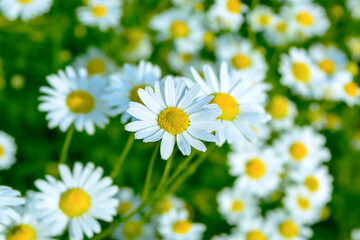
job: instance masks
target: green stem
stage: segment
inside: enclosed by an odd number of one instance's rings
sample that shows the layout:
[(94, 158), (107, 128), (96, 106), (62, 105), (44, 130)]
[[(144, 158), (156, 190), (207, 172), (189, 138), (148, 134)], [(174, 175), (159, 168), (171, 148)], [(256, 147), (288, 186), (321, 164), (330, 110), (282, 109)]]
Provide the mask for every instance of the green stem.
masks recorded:
[(169, 159), (167, 161), (164, 171), (163, 175), (157, 188), (155, 192), (154, 197), (156, 199), (162, 191), (168, 177), (170, 170), (173, 158), (175, 153), (173, 151), (173, 153)]
[(145, 202), (147, 198), (149, 192), (151, 177), (152, 179), (152, 174), (155, 160), (160, 146), (160, 142), (159, 141), (156, 145), (156, 146), (151, 157), (148, 169), (146, 178), (145, 183), (143, 194), (143, 201)]
[(75, 128), (73, 124), (68, 130), (62, 149), (59, 161), (59, 164), (64, 164), (66, 161), (68, 153), (69, 148), (74, 131)]
[(118, 160), (115, 165), (113, 170), (110, 176), (114, 179), (118, 174), (124, 162), (124, 161), (128, 154), (133, 144), (134, 140), (134, 134), (130, 134), (130, 135), (124, 148)]

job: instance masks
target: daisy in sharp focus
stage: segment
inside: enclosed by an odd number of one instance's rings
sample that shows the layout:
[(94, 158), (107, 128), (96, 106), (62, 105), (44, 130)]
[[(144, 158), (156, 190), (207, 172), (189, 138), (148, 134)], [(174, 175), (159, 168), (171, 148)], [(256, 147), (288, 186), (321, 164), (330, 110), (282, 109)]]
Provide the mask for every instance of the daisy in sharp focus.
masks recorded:
[(57, 75), (54, 74), (46, 77), (51, 87), (41, 87), (40, 91), (46, 95), (40, 97), (39, 99), (41, 102), (38, 108), (43, 112), (48, 112), (46, 116), (47, 120), (49, 120), (48, 128), (54, 128), (58, 126), (64, 133), (73, 123), (77, 131), (82, 131), (84, 130), (90, 135), (94, 134), (96, 125), (103, 129), (109, 121), (108, 117), (110, 113), (110, 108), (106, 106), (106, 102), (102, 99), (105, 92), (105, 88), (107, 84), (106, 80), (97, 75), (89, 77), (85, 69), (81, 69), (77, 72), (73, 68), (68, 66), (65, 70), (66, 71), (60, 70)]
[(268, 102), (266, 110), (271, 115), (272, 119), (269, 123), (274, 129), (279, 131), (280, 130), (289, 129), (294, 126), (295, 122), (295, 119), (298, 113), (297, 110), (295, 103), (294, 103), (284, 96), (278, 95), (274, 95)]
[(135, 132), (135, 139), (144, 139), (143, 142), (155, 142), (161, 140), (161, 144), (160, 151), (162, 159), (168, 159), (172, 153), (176, 142), (179, 149), (185, 156), (191, 154), (191, 146), (200, 151), (206, 151), (206, 147), (200, 140), (211, 142), (216, 142), (216, 137), (209, 132), (221, 130), (222, 126), (215, 119), (221, 115), (221, 109), (215, 104), (209, 104), (214, 96), (197, 97), (200, 91), (200, 86), (195, 86), (187, 90), (184, 82), (180, 81), (175, 81), (169, 76), (163, 83), (155, 82), (154, 88), (148, 87), (138, 90), (139, 96), (143, 104), (136, 102), (131, 102), (129, 105), (128, 113), (137, 119), (126, 125), (125, 130)]
[(35, 194), (36, 202), (35, 206), (39, 211), (39, 217), (43, 223), (48, 224), (52, 235), (56, 235), (64, 232), (68, 228), (70, 239), (83, 239), (85, 234), (89, 238), (93, 237), (95, 233), (101, 233), (101, 226), (97, 219), (102, 220), (107, 222), (111, 222), (117, 213), (119, 202), (116, 198), (118, 188), (112, 184), (112, 179), (108, 177), (102, 177), (103, 169), (99, 167), (95, 167), (92, 163), (88, 163), (84, 166), (80, 163), (76, 161), (72, 173), (67, 165), (59, 165), (59, 171), (61, 178), (60, 182), (53, 177), (48, 175), (45, 180), (39, 180), (35, 181), (35, 185), (41, 191)]
[(20, 18), (24, 21), (28, 21), (45, 13), (49, 12), (50, 9), (53, 3), (53, 0), (0, 0), (0, 12), (8, 19), (12, 21), (18, 19), (16, 18)]
[(114, 28), (120, 25), (120, 21), (122, 14), (121, 2), (117, 0), (91, 0), (87, 6), (82, 6), (77, 9), (77, 15), (79, 20), (83, 25), (88, 26), (99, 27), (101, 31), (106, 31), (110, 28)]
[(4, 169), (8, 169), (14, 164), (16, 160), (15, 156), (17, 149), (17, 147), (14, 138), (7, 134), (7, 133), (0, 131), (0, 170)]
[(125, 187), (127, 188), (120, 188), (118, 193), (117, 198), (119, 201), (119, 203), (118, 214), (122, 217), (126, 216), (135, 210), (141, 205), (142, 201), (141, 197), (137, 195), (135, 195), (133, 189), (129, 188)]
[(193, 79), (188, 79), (186, 82), (189, 87), (197, 83), (201, 88), (201, 95), (211, 95), (215, 98), (210, 102), (217, 104), (223, 112), (216, 120), (222, 125), (225, 129), (216, 131), (216, 143), (220, 146), (226, 142), (231, 143), (235, 142), (240, 145), (247, 141), (256, 141), (257, 135), (252, 126), (267, 122), (270, 118), (263, 108), (263, 104), (266, 98), (264, 91), (264, 86), (260, 83), (255, 84), (251, 79), (247, 79), (234, 72), (230, 72), (227, 64), (223, 62), (220, 68), (220, 75), (218, 78), (209, 65), (204, 65), (203, 70), (205, 81), (194, 68), (191, 68)]
[(106, 101), (107, 106), (111, 107), (111, 113), (115, 115), (122, 114), (121, 119), (122, 123), (126, 123), (131, 117), (127, 112), (130, 102), (142, 103), (142, 102), (138, 94), (138, 89), (145, 89), (146, 86), (153, 87), (155, 82), (160, 80), (161, 76), (161, 70), (157, 65), (153, 65), (149, 62), (144, 61), (140, 61), (137, 67), (129, 64), (125, 64), (122, 71), (120, 73), (110, 76), (110, 85), (107, 89), (107, 94), (103, 97)]
[(257, 7), (248, 13), (247, 17), (247, 21), (251, 27), (252, 31), (257, 32), (263, 31), (271, 27), (274, 23), (274, 19), (275, 15), (270, 7), (262, 5), (255, 6)]
[(148, 240), (157, 239), (155, 235), (155, 228), (154, 224), (145, 222), (143, 221), (142, 220), (140, 215), (134, 215), (136, 216), (131, 217), (131, 219), (123, 223), (113, 231), (112, 236), (114, 239), (123, 240)]

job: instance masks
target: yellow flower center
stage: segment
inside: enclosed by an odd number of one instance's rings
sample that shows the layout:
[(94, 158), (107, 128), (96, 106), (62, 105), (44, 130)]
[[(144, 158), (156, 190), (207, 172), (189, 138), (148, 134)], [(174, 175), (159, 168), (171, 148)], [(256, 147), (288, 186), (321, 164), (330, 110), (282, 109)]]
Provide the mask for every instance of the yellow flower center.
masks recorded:
[(89, 209), (91, 205), (91, 201), (90, 197), (86, 192), (79, 188), (75, 188), (68, 190), (61, 195), (59, 205), (60, 209), (64, 212), (64, 214), (71, 218), (80, 216), (87, 212)]
[(123, 231), (126, 238), (127, 239), (135, 239), (141, 236), (143, 231), (143, 225), (141, 222), (133, 221), (129, 221), (124, 224)]
[(18, 2), (20, 2), (22, 4), (28, 4), (34, 1), (32, 0), (18, 0)]
[(319, 188), (319, 182), (316, 177), (312, 176), (308, 176), (305, 180), (304, 183), (308, 190), (312, 192), (316, 192)]
[(241, 212), (243, 210), (244, 206), (243, 202), (239, 200), (234, 200), (236, 201), (233, 201), (231, 208), (232, 211), (235, 212)]
[(239, 69), (243, 69), (248, 68), (251, 64), (251, 60), (247, 56), (240, 54), (238, 54), (234, 56), (231, 61), (232, 61), (232, 65), (236, 68)]
[(241, 10), (242, 2), (239, 0), (228, 0), (227, 3), (227, 7), (228, 11), (235, 14), (235, 13), (239, 13)]
[(306, 158), (307, 153), (307, 149), (305, 145), (303, 143), (299, 142), (296, 142), (292, 144), (290, 148), (290, 153), (293, 158), (298, 161), (301, 161), (305, 156)]
[(292, 68), (292, 72), (294, 76), (297, 80), (301, 82), (306, 83), (309, 81), (310, 77), (310, 69), (306, 64), (299, 62), (294, 62)]
[(156, 204), (155, 208), (155, 212), (158, 214), (163, 214), (169, 211), (170, 211), (171, 207), (171, 205), (170, 201), (166, 200), (161, 200)]
[(192, 55), (190, 54), (182, 54), (181, 57), (182, 60), (187, 63), (191, 61), (192, 59)]
[(107, 11), (107, 10), (106, 6), (102, 5), (96, 5), (98, 6), (94, 6), (92, 9), (92, 13), (93, 13), (95, 17), (100, 18), (104, 17), (106, 15)]
[(354, 61), (349, 61), (349, 62), (346, 67), (346, 68), (354, 77), (358, 75), (359, 71), (359, 68), (356, 62)]
[(305, 12), (301, 12), (296, 16), (296, 20), (301, 24), (305, 26), (311, 26), (313, 23), (313, 19), (312, 15), (308, 14), (310, 13)]
[(279, 230), (282, 236), (286, 238), (293, 238), (297, 236), (298, 234), (298, 226), (293, 221), (287, 220), (289, 221), (285, 221), (279, 225)]
[(185, 131), (188, 127), (190, 123), (188, 116), (182, 109), (175, 107), (167, 107), (169, 108), (165, 109), (159, 114), (158, 119), (158, 123), (160, 128), (173, 135), (176, 135), (181, 133)]
[(304, 210), (309, 210), (311, 205), (309, 199), (302, 197), (298, 197), (297, 200), (297, 202), (300, 208)]
[(184, 221), (179, 221), (174, 223), (173, 226), (173, 231), (178, 234), (185, 234), (189, 232), (191, 228), (191, 223), (187, 220), (182, 220)]
[(125, 40), (127, 45), (126, 46), (127, 50), (130, 51), (136, 49), (139, 44), (143, 38), (143, 33), (141, 29), (135, 28), (127, 28), (129, 29), (125, 29), (123, 33), (124, 40)]
[(286, 22), (279, 22), (281, 23), (277, 24), (276, 29), (277, 31), (282, 33), (285, 32), (286, 28), (287, 28), (287, 26)]
[(69, 94), (66, 101), (67, 107), (68, 105), (69, 110), (77, 114), (86, 114), (92, 111), (95, 107), (95, 101), (92, 95), (85, 91), (79, 90), (78, 90)]
[(143, 104), (143, 103), (138, 94), (138, 90), (140, 89), (144, 89), (149, 85), (142, 84), (144, 85), (135, 86), (131, 91), (129, 97), (130, 101), (131, 101)]
[(219, 118), (217, 119), (230, 121), (234, 120), (239, 113), (239, 107), (237, 102), (235, 98), (228, 94), (224, 93), (215, 93), (214, 95), (213, 93), (214, 99), (210, 102), (217, 104), (222, 111), (222, 115), (218, 117)]
[(323, 70), (325, 73), (330, 74), (331, 74), (335, 71), (336, 67), (335, 63), (331, 60), (329, 59), (326, 59), (322, 60), (319, 64), (319, 68)]
[(0, 145), (0, 159), (4, 154), (5, 152), (3, 147)]
[(358, 93), (358, 85), (354, 82), (349, 82), (351, 83), (347, 83), (344, 87), (345, 91), (348, 95), (352, 97), (356, 97)]
[(106, 67), (104, 61), (100, 59), (90, 59), (87, 65), (87, 70), (90, 75), (100, 74), (104, 74), (106, 69)]
[(122, 202), (119, 207), (118, 212), (121, 215), (123, 215), (129, 212), (132, 206), (132, 203), (130, 202)]
[(177, 20), (173, 22), (170, 27), (170, 31), (173, 38), (181, 38), (186, 37), (189, 33), (189, 29), (187, 25), (184, 21), (178, 20)]
[(287, 99), (281, 96), (274, 96), (270, 101), (267, 107), (267, 111), (270, 113), (273, 118), (277, 119), (281, 119), (287, 116), (288, 112), (288, 104)]
[(204, 34), (204, 43), (205, 47), (211, 50), (214, 48), (215, 36), (215, 34), (213, 32), (209, 31)]
[(30, 226), (26, 224), (21, 224), (12, 227), (9, 229), (6, 235), (6, 240), (36, 240), (36, 232), (33, 227)]
[(267, 15), (262, 15), (259, 17), (259, 21), (260, 25), (265, 26), (269, 25), (271, 18), (270, 16), (266, 14)]
[(266, 240), (266, 237), (262, 231), (258, 230), (252, 230), (254, 231), (250, 231), (246, 236), (246, 240)]
[(247, 162), (245, 170), (247, 175), (251, 178), (255, 179), (259, 179), (264, 176), (264, 175), (266, 172), (266, 167), (262, 160), (258, 158), (253, 158), (255, 159), (251, 159)]

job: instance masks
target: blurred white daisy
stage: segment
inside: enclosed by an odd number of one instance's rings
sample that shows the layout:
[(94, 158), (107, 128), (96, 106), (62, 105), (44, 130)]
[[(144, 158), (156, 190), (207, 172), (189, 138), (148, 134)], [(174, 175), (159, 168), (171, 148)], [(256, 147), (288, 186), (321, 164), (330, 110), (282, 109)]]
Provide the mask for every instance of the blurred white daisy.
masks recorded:
[(71, 239), (83, 239), (85, 234), (89, 238), (93, 237), (94, 233), (101, 233), (101, 226), (97, 219), (108, 222), (112, 221), (117, 212), (119, 202), (116, 198), (118, 188), (112, 184), (112, 179), (108, 177), (102, 177), (103, 169), (99, 167), (95, 167), (92, 163), (88, 163), (84, 166), (80, 163), (76, 161), (72, 173), (67, 165), (59, 165), (59, 171), (61, 178), (60, 182), (53, 177), (48, 175), (45, 180), (36, 180), (35, 185), (41, 191), (35, 194), (36, 202), (36, 207), (39, 211), (39, 216), (42, 222), (49, 225), (49, 229), (53, 235), (62, 234), (67, 228)]
[(359, 61), (360, 59), (360, 37), (356, 36), (357, 37), (352, 37), (347, 40), (346, 43), (351, 53), (353, 59), (357, 61)]
[(257, 32), (263, 31), (273, 26), (274, 22), (275, 15), (270, 7), (262, 5), (257, 5), (247, 16), (247, 21), (251, 27), (252, 31)]
[(123, 217), (128, 215), (132, 212), (134, 211), (141, 205), (142, 201), (141, 197), (137, 195), (135, 195), (133, 189), (126, 187), (119, 189), (119, 194), (118, 192), (117, 198), (119, 201), (119, 203), (118, 214)]
[(355, 229), (351, 231), (351, 240), (360, 240), (360, 227), (359, 229)]
[(0, 131), (0, 170), (4, 169), (8, 169), (14, 164), (16, 160), (15, 155), (17, 150), (17, 146), (13, 137), (2, 131)]
[(266, 110), (271, 115), (272, 119), (269, 123), (275, 130), (284, 130), (289, 129), (294, 126), (295, 122), (294, 122), (296, 117), (298, 113), (297, 110), (296, 105), (287, 98), (281, 95), (274, 95), (269, 101)]
[(180, 52), (176, 50), (171, 50), (168, 54), (167, 58), (169, 66), (172, 70), (177, 72), (181, 73), (189, 69), (190, 66), (192, 66), (194, 61), (199, 58), (198, 54), (193, 54)]
[(101, 31), (106, 31), (110, 28), (114, 28), (120, 25), (120, 20), (122, 13), (121, 2), (117, 0), (92, 0), (85, 6), (79, 7), (77, 10), (77, 15), (80, 22), (84, 25), (88, 26), (99, 27)]
[(265, 240), (270, 239), (270, 235), (271, 229), (270, 231), (269, 226), (260, 215), (255, 215), (257, 216), (249, 216), (241, 220), (240, 224), (236, 231), (238, 238), (235, 239), (237, 240)]
[(183, 200), (172, 195), (167, 195), (169, 196), (166, 196), (155, 203), (154, 208), (155, 217), (156, 217), (167, 214), (173, 211), (181, 211), (186, 209), (184, 200)]
[(0, 0), (0, 10), (3, 15), (8, 19), (12, 21), (18, 18), (20, 18), (24, 21), (28, 21), (45, 13), (49, 12), (50, 9), (53, 3), (53, 0)]
[(294, 31), (291, 26), (291, 22), (288, 22), (286, 18), (280, 15), (281, 16), (274, 16), (273, 19), (273, 23), (270, 27), (265, 29), (264, 36), (268, 43), (269, 43), (274, 46), (282, 46), (287, 44), (295, 40), (296, 40), (296, 36), (294, 33)]
[(185, 84), (181, 81), (174, 82), (173, 77), (168, 77), (163, 83), (155, 82), (155, 88), (149, 87), (137, 91), (143, 104), (136, 102), (131, 102), (129, 105), (128, 113), (138, 120), (135, 120), (125, 126), (126, 131), (136, 132), (135, 139), (144, 139), (144, 142), (155, 142), (161, 140), (161, 144), (160, 151), (162, 159), (168, 159), (171, 155), (176, 142), (181, 152), (185, 155), (191, 154), (191, 146), (200, 151), (206, 151), (206, 146), (199, 140), (215, 142), (216, 137), (209, 132), (221, 129), (223, 128), (215, 119), (221, 115), (221, 111), (216, 104), (208, 104), (213, 98), (212, 96), (198, 97), (200, 86), (195, 86), (187, 91)]
[(143, 29), (132, 27), (134, 28), (129, 28), (125, 29), (122, 33), (122, 35), (125, 41), (125, 45), (121, 54), (122, 54), (123, 58), (129, 61), (136, 61), (140, 60), (147, 59), (151, 56), (153, 49), (152, 43), (151, 43), (149, 35), (142, 30)]
[(360, 91), (358, 83), (354, 81), (350, 73), (344, 72), (342, 72), (338, 77), (334, 83), (333, 85), (334, 99), (346, 102), (349, 106), (359, 105), (360, 103)]
[(52, 87), (41, 87), (40, 91), (46, 95), (40, 97), (39, 99), (41, 102), (39, 106), (39, 110), (47, 113), (46, 117), (49, 121), (48, 128), (54, 128), (58, 126), (64, 133), (73, 123), (77, 131), (85, 130), (90, 135), (94, 134), (95, 130), (95, 125), (103, 129), (109, 121), (108, 117), (110, 113), (110, 108), (106, 106), (106, 102), (102, 99), (104, 95), (107, 81), (98, 75), (95, 75), (89, 78), (85, 69), (81, 69), (77, 72), (73, 68), (68, 66), (65, 70), (66, 71), (60, 70), (57, 75), (55, 74), (47, 76), (47, 80)]
[(255, 124), (250, 127), (254, 130), (258, 137), (258, 141), (257, 141), (252, 144), (261, 144), (262, 142), (266, 142), (270, 138), (272, 131), (269, 125), (270, 124)]
[(141, 216), (137, 215), (135, 215), (128, 221), (123, 223), (116, 228), (112, 234), (113, 239), (124, 240), (147, 240), (156, 239), (155, 232), (155, 226), (151, 223), (147, 223), (143, 221), (142, 222)]
[(360, 1), (358, 0), (347, 0), (346, 3), (346, 5), (348, 9), (351, 13), (351, 14), (354, 19), (360, 19)]
[(11, 218), (12, 216), (16, 215), (16, 214), (12, 208), (20, 205), (24, 203), (25, 201), (24, 199), (20, 197), (21, 195), (19, 191), (14, 190), (9, 187), (5, 186), (0, 186), (0, 222), (3, 224), (8, 224), (12, 221)]

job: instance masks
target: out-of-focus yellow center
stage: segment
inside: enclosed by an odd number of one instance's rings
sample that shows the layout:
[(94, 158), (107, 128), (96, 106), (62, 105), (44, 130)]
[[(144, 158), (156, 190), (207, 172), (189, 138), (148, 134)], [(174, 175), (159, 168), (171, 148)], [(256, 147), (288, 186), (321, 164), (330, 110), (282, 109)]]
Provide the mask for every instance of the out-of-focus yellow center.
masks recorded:
[(176, 135), (181, 133), (185, 131), (188, 127), (190, 123), (188, 116), (182, 109), (175, 107), (170, 107), (166, 109), (165, 109), (160, 113), (158, 117), (158, 121), (159, 127), (163, 129), (167, 132), (173, 135)]
[(91, 201), (90, 197), (86, 192), (79, 188), (74, 188), (69, 190), (68, 190), (62, 194), (60, 198), (59, 205), (60, 209), (64, 212), (64, 214), (71, 218), (80, 216), (87, 212), (89, 209), (91, 205)]
[(234, 13), (240, 13), (242, 4), (243, 3), (239, 0), (228, 0), (226, 5), (229, 12)]
[(126, 49), (129, 51), (136, 49), (139, 44), (143, 38), (143, 33), (141, 29), (137, 28), (126, 28), (123, 33), (124, 39), (126, 42)]
[(246, 240), (266, 240), (266, 236), (265, 235), (262, 231), (258, 230), (252, 230), (254, 231), (249, 231), (251, 232), (247, 233), (246, 238)]
[(312, 176), (308, 176), (305, 180), (304, 183), (308, 190), (312, 192), (316, 192), (319, 188), (320, 185), (319, 182), (316, 177)]
[(182, 220), (184, 221), (179, 221), (174, 223), (173, 226), (173, 231), (178, 234), (185, 234), (189, 232), (191, 228), (191, 223), (187, 220)]
[(181, 38), (186, 37), (189, 33), (189, 29), (187, 25), (184, 21), (178, 20), (177, 20), (173, 22), (170, 27), (170, 31), (173, 38)]
[(307, 149), (306, 147), (303, 143), (299, 142), (294, 142), (290, 147), (290, 153), (293, 158), (298, 161), (301, 161), (305, 156), (306, 158), (307, 153)]
[(123, 231), (126, 238), (127, 239), (135, 239), (141, 236), (143, 231), (143, 225), (141, 222), (133, 221), (129, 221), (124, 224)]
[(298, 226), (293, 221), (287, 220), (289, 221), (285, 221), (279, 225), (279, 230), (282, 236), (286, 238), (293, 238), (297, 236), (299, 231), (298, 228)]
[(263, 177), (265, 175), (266, 171), (266, 167), (262, 160), (258, 158), (255, 158), (251, 159), (247, 162), (245, 170), (247, 175), (251, 178), (255, 179), (259, 179)]
[(319, 63), (319, 68), (323, 70), (324, 72), (328, 74), (332, 74), (335, 71), (336, 67), (335, 63), (331, 60), (329, 59), (325, 59), (320, 62)]
[(182, 54), (181, 57), (182, 60), (187, 63), (191, 61), (192, 59), (192, 55), (190, 54)]
[(239, 106), (235, 98), (228, 94), (224, 93), (215, 93), (214, 95), (213, 93), (214, 99), (210, 102), (217, 104), (222, 111), (222, 115), (218, 117), (218, 119), (223, 120), (231, 121), (234, 120), (239, 113)]
[(231, 209), (234, 212), (241, 212), (244, 208), (244, 203), (240, 200), (234, 200), (232, 204)]
[(131, 210), (132, 204), (131, 202), (122, 202), (119, 207), (118, 212), (120, 215), (123, 215), (127, 213)]
[(22, 4), (27, 4), (33, 2), (33, 0), (18, 0), (18, 2), (20, 2)]
[(5, 152), (3, 147), (0, 145), (0, 159), (4, 154)]
[(287, 116), (288, 112), (288, 104), (287, 99), (282, 96), (274, 96), (270, 101), (267, 107), (267, 111), (270, 113), (273, 118), (277, 119), (281, 119)]
[(94, 16), (98, 18), (100, 18), (104, 17), (107, 13), (108, 10), (107, 10), (106, 6), (102, 5), (96, 5), (98, 6), (94, 6), (91, 10)]
[(142, 84), (144, 85), (135, 86), (130, 92), (129, 97), (130, 101), (131, 101), (143, 104), (143, 103), (138, 94), (138, 90), (140, 89), (144, 89), (149, 85)]
[(69, 94), (66, 101), (67, 107), (68, 105), (69, 110), (77, 114), (86, 114), (92, 111), (95, 107), (95, 101), (92, 95), (85, 91), (79, 90), (78, 90)]
[(307, 12), (301, 12), (296, 16), (296, 20), (301, 24), (308, 27), (309, 25), (310, 27), (313, 23), (313, 16)]
[(300, 208), (304, 210), (309, 210), (311, 206), (309, 199), (302, 197), (298, 197), (297, 200), (297, 202)]
[(282, 33), (285, 32), (285, 31), (287, 27), (287, 25), (285, 21), (281, 21), (283, 22), (278, 23), (276, 27), (276, 29), (277, 31)]
[(36, 240), (36, 232), (33, 227), (30, 226), (26, 224), (21, 224), (12, 227), (9, 229), (6, 235), (6, 240)]
[(155, 207), (155, 212), (158, 214), (163, 214), (169, 211), (170, 211), (171, 207), (171, 205), (170, 201), (165, 199), (166, 200), (161, 200), (158, 202), (157, 203)]
[(204, 39), (203, 37), (205, 47), (211, 50), (214, 48), (215, 36), (215, 34), (213, 32), (209, 31), (204, 34)]
[(264, 26), (268, 26), (270, 22), (271, 18), (269, 15), (265, 14), (263, 16), (262, 14), (259, 18), (259, 21), (260, 25)]
[(106, 70), (106, 67), (104, 61), (100, 59), (91, 59), (90, 61), (89, 59), (87, 66), (87, 70), (90, 75), (100, 74), (104, 74)]
[(248, 56), (240, 54), (238, 54), (234, 56), (231, 61), (233, 66), (238, 69), (243, 69), (248, 68), (251, 64), (251, 60)]
[(359, 69), (358, 64), (354, 61), (349, 61), (349, 62), (346, 67), (346, 68), (354, 77), (358, 75), (359, 71)]
[(310, 69), (306, 64), (299, 62), (294, 62), (292, 68), (292, 72), (294, 76), (297, 80), (301, 82), (306, 83), (309, 81), (310, 77)]
[(352, 97), (356, 97), (358, 93), (358, 85), (354, 82), (351, 82), (347, 83), (344, 87), (345, 91), (348, 95)]

